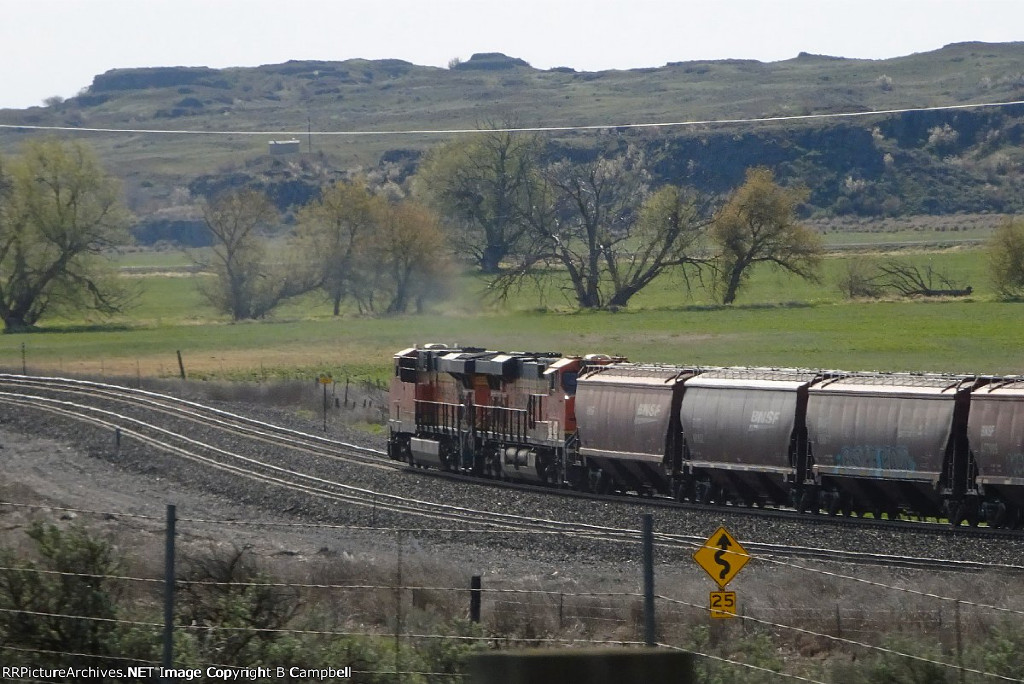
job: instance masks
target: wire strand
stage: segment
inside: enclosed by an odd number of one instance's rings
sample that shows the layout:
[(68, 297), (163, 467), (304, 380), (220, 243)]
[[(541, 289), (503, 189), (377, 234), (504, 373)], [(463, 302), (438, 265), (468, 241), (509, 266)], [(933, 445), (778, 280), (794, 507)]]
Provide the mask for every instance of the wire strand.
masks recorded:
[(489, 133), (538, 133), (634, 129), (677, 128), (704, 126), (756, 124), (880, 116), (909, 113), (1004, 107), (1024, 104), (1024, 100), (996, 102), (896, 108), (875, 110), (761, 117), (744, 117), (655, 122), (644, 122), (497, 128), (403, 129), (381, 131), (365, 130), (334, 131), (288, 130), (232, 130), (144, 129), (5, 124), (0, 124), (0, 129), (52, 131), (92, 133), (144, 135), (253, 136), (306, 136), (310, 135), (352, 137), (425, 135), (437, 136)]
[[(813, 631), (801, 628), (743, 615), (735, 615), (736, 618), (764, 626), (791, 631), (801, 634), (812, 636), (847, 645), (859, 647), (917, 661), (963, 671), (982, 676), (990, 677), (1012, 682), (1024, 682), (1024, 680), (987, 672), (955, 664), (906, 653), (884, 647)], [(657, 598), (668, 602), (686, 606), (710, 613), (713, 612), (711, 608), (657, 594)]]

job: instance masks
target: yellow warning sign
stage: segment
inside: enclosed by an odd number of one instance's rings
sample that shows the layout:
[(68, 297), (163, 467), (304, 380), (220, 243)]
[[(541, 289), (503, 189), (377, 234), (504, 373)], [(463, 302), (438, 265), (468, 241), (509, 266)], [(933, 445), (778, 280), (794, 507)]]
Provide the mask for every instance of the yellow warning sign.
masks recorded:
[(748, 561), (750, 557), (746, 550), (735, 539), (726, 528), (721, 527), (705, 541), (704, 545), (693, 554), (694, 559), (722, 589), (730, 582)]
[(734, 618), (737, 614), (737, 607), (736, 592), (710, 592), (709, 606), (711, 618), (720, 619)]

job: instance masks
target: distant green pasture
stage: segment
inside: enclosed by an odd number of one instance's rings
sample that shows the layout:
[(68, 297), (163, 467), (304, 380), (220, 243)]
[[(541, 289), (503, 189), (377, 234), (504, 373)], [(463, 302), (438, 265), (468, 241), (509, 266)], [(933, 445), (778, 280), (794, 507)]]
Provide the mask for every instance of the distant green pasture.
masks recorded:
[(822, 284), (813, 284), (768, 268), (759, 269), (735, 306), (721, 307), (700, 287), (688, 292), (676, 278), (665, 278), (637, 297), (628, 310), (613, 312), (575, 312), (557, 290), (549, 293), (545, 305), (539, 307), (536, 292), (523, 291), (503, 306), (480, 303), (481, 279), (464, 276), (452, 301), (438, 305), (439, 313), (390, 317), (330, 316), (330, 306), (315, 294), (287, 304), (271, 320), (233, 324), (213, 310), (196, 292), (194, 276), (145, 275), (130, 278), (139, 289), (137, 306), (123, 317), (104, 323), (72, 318), (48, 321), (41, 333), (0, 336), (0, 366), (20, 371), (22, 343), (29, 372), (72, 372), (111, 376), (173, 376), (178, 373), (176, 351), (181, 350), (188, 373), (194, 377), (252, 378), (309, 376), (326, 370), (340, 376), (387, 377), (392, 353), (412, 344), (439, 341), (504, 349), (621, 354), (639, 361), (702, 364), (796, 366), (823, 368), (1004, 373), (1024, 373), (1024, 304), (994, 302), (985, 278), (984, 252), (976, 249), (897, 254), (899, 258), (944, 270), (976, 291), (969, 300), (907, 300), (847, 302), (832, 284), (850, 259), (883, 260), (891, 256), (835, 256), (824, 260)]

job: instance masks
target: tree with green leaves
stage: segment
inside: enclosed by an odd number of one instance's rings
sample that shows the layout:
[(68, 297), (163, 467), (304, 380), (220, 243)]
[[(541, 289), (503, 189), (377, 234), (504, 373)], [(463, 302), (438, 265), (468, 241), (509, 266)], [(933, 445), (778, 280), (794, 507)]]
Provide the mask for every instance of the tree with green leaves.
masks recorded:
[(988, 243), (988, 251), (991, 276), (996, 292), (1005, 299), (1021, 297), (1024, 293), (1024, 221), (1010, 220), (999, 226)]
[(786, 188), (777, 184), (771, 171), (765, 167), (748, 168), (744, 184), (736, 189), (714, 219), (710, 235), (718, 248), (718, 271), (723, 303), (731, 304), (757, 264), (770, 264), (810, 280), (816, 280), (823, 248), (821, 239), (814, 231), (796, 222), (796, 208), (808, 198), (808, 190), (801, 188)]
[(372, 252), (372, 262), (375, 266), (374, 293), (380, 303), (375, 308), (389, 314), (405, 313), (413, 306), (417, 312), (422, 312), (428, 302), (446, 297), (450, 287), (451, 270), (444, 234), (439, 217), (428, 207), (413, 200), (406, 200), (389, 207), (380, 226)]
[(411, 308), (422, 311), (427, 302), (446, 296), (451, 273), (448, 251), (440, 217), (423, 203), (408, 199), (392, 202), (374, 193), (361, 181), (340, 183), (324, 191), (320, 199), (298, 213), (295, 243), (304, 263), (313, 270), (313, 277), (325, 291), (332, 302), (334, 314), (340, 315), (342, 301), (350, 298), (361, 313), (406, 313)]
[(458, 250), (471, 257), (485, 274), (498, 274), (505, 257), (514, 251), (525, 229), (518, 217), (529, 184), (536, 181), (540, 144), (536, 136), (502, 130), (490, 130), (460, 138), (431, 150), (421, 166), (416, 180), (418, 192), (435, 208), (450, 219), (455, 234), (453, 241)]
[(310, 269), (288, 251), (276, 256), (268, 248), (267, 233), (277, 219), (277, 211), (264, 193), (254, 190), (239, 190), (222, 195), (203, 205), (203, 218), (213, 238), (211, 256), (201, 261), (200, 266), (216, 275), (213, 281), (199, 280), (200, 291), (213, 306), (236, 321), (263, 318), (284, 300), (311, 290), (318, 282)]
[(112, 248), (127, 243), (129, 215), (120, 202), (118, 184), (104, 172), (94, 154), (82, 143), (48, 139), (29, 142), (23, 154), (6, 164), (0, 159), (0, 313), (7, 333), (29, 330), (47, 313), (94, 311), (104, 314), (119, 313), (130, 299), (129, 294), (117, 281), (105, 256)]
[(331, 301), (334, 315), (340, 315), (342, 301), (352, 295), (358, 302), (368, 299), (366, 285), (373, 280), (374, 265), (370, 254), (378, 237), (378, 230), (388, 213), (388, 204), (384, 198), (372, 194), (362, 181), (338, 182), (323, 191), (319, 199), (304, 207), (297, 214), (296, 236), (299, 248), (309, 266), (316, 272), (320, 287)]

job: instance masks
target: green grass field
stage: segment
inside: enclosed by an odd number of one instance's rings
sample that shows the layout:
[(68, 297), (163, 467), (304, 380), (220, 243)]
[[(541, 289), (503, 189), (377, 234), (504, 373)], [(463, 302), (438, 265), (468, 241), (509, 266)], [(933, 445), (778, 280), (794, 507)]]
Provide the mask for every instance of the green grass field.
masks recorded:
[[(929, 252), (899, 252), (899, 258), (940, 269), (976, 290), (968, 300), (845, 301), (833, 283), (849, 259), (884, 260), (894, 255), (830, 256), (823, 264), (821, 284), (810, 283), (767, 268), (757, 271), (736, 306), (722, 308), (700, 287), (688, 292), (677, 279), (665, 278), (637, 297), (628, 310), (613, 312), (576, 312), (558, 291), (549, 292), (542, 307), (535, 292), (523, 292), (502, 306), (481, 302), (482, 281), (468, 275), (459, 280), (455, 297), (432, 314), (389, 317), (330, 316), (329, 306), (313, 294), (281, 308), (271, 320), (233, 324), (215, 313), (196, 291), (193, 276), (152, 274), (130, 278), (140, 291), (135, 308), (115, 320), (102, 322), (71, 318), (47, 321), (39, 333), (0, 336), (0, 366), (20, 371), (23, 345), (29, 372), (69, 372), (108, 376), (175, 376), (178, 372), (176, 352), (181, 350), (190, 377), (240, 379), (313, 376), (325, 370), (339, 376), (386, 378), (393, 352), (417, 343), (440, 341), (502, 349), (621, 354), (637, 361), (704, 364), (792, 366), (840, 369), (1024, 373), (1024, 304), (998, 302), (992, 297), (985, 275), (984, 252), (975, 248)], [(148, 256), (146, 266), (160, 266), (158, 258)]]

